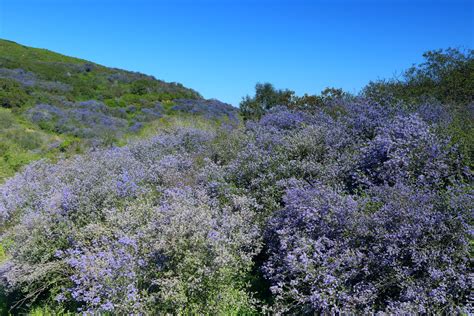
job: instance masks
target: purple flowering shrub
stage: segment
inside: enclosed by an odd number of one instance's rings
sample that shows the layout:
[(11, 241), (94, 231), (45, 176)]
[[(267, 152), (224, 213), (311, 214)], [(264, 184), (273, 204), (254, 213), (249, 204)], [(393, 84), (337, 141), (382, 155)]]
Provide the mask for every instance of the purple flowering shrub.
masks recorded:
[(26, 87), (36, 87), (47, 91), (54, 92), (59, 92), (63, 93), (71, 91), (72, 87), (69, 85), (61, 82), (55, 81), (51, 81), (38, 79), (36, 74), (22, 69), (16, 69), (0, 68), (0, 78), (5, 78), (14, 80)]
[(215, 195), (201, 179), (207, 175), (207, 170), (200, 171), (195, 159), (203, 159), (207, 144), (216, 136), (211, 132), (189, 129), (181, 129), (124, 147), (98, 151), (53, 165), (43, 161), (32, 164), (1, 187), (0, 208), (3, 227), (10, 227), (2, 236), (3, 241), (9, 241), (8, 252), (11, 256), (2, 266), (2, 277), (5, 288), (44, 295), (53, 295), (55, 304), (78, 305), (80, 310), (89, 313), (103, 312), (126, 313), (156, 313), (176, 310), (178, 305), (183, 312), (210, 313), (227, 310), (252, 311), (254, 303), (246, 289), (245, 275), (251, 266), (253, 256), (259, 248), (259, 230), (253, 220), (255, 204), (253, 199), (226, 191)]
[(435, 124), (441, 127), (445, 127), (452, 123), (453, 118), (453, 114), (450, 112), (448, 107), (442, 104), (436, 100), (429, 99), (419, 104), (416, 108), (416, 113), (426, 122), (430, 124)]
[(278, 184), (280, 180), (294, 178), (303, 179), (309, 181), (316, 178), (335, 184), (346, 178), (353, 165), (354, 148), (357, 143), (352, 140), (348, 128), (321, 111), (311, 116), (307, 114), (280, 108), (281, 112), (271, 113), (261, 119), (259, 123), (248, 122), (246, 135), (242, 139), (241, 151), (237, 153), (235, 158), (226, 167), (229, 180), (246, 190), (261, 203), (263, 207), (268, 213), (280, 207), (283, 192), (282, 187)]
[[(219, 128), (211, 124), (206, 128), (172, 128), (148, 139), (131, 142), (127, 146), (98, 150), (55, 163), (40, 161), (31, 164), (0, 187), (1, 244), (8, 256), (0, 265), (0, 283), (3, 290), (22, 297), (18, 306), (41, 301), (73, 312), (127, 314), (248, 314), (267, 311), (294, 314), (317, 313), (461, 313), (467, 311), (470, 280), (469, 244), (472, 239), (473, 190), (468, 168), (462, 166), (458, 151), (440, 132), (444, 121), (413, 110), (384, 107), (361, 100), (336, 102), (330, 107), (308, 112), (275, 107), (257, 122), (248, 121), (241, 127), (231, 124)], [(102, 115), (123, 119), (121, 115), (98, 101), (61, 106), (39, 105), (29, 112), (30, 119), (80, 117), (83, 125), (100, 125)], [(198, 111), (201, 107), (190, 101), (181, 101), (181, 111)], [(138, 109), (131, 107), (124, 110), (127, 114), (141, 115)], [(162, 113), (158, 103), (150, 112)]]
[(230, 121), (235, 123), (238, 122), (237, 109), (230, 105), (219, 101), (220, 100), (212, 99), (207, 100), (203, 99), (176, 99), (172, 101), (177, 105), (172, 106), (172, 110), (196, 115), (201, 115), (209, 119), (219, 119), (225, 117), (229, 119)]
[(0, 68), (0, 78), (6, 78), (11, 79), (16, 81), (24, 86), (29, 87), (33, 86), (38, 83), (37, 82), (37, 77), (34, 73), (21, 69), (16, 69)]
[(27, 119), (45, 129), (53, 131), (57, 133), (72, 135), (81, 138), (102, 141), (108, 137), (113, 137), (118, 138), (127, 132), (139, 132), (145, 123), (159, 118), (163, 116), (163, 109), (160, 103), (156, 103), (154, 107), (138, 109), (132, 105), (126, 108), (116, 108), (110, 107), (99, 101), (93, 100), (78, 102), (72, 102), (68, 101), (63, 98), (55, 98), (55, 105), (47, 104), (38, 104), (26, 111), (24, 115)]
[(138, 293), (139, 281), (138, 274), (139, 270), (138, 251), (136, 243), (131, 239), (125, 236), (111, 241), (105, 233), (99, 240), (94, 240), (89, 246), (83, 245), (63, 251), (58, 249), (57, 257), (62, 259), (66, 266), (74, 272), (70, 277), (72, 286), (59, 293), (55, 298), (59, 303), (71, 299), (85, 304), (78, 310), (88, 312), (99, 311), (104, 312), (108, 311), (139, 312), (143, 307)]
[(337, 313), (352, 312), (371, 313), (383, 311), (390, 313), (434, 313), (442, 311), (450, 313), (461, 312), (461, 306), (465, 306), (470, 284), (468, 273), (469, 256), (468, 235), (469, 226), (466, 220), (473, 213), (471, 192), (471, 206), (452, 203), (456, 197), (440, 195), (434, 191), (419, 189), (400, 184), (369, 188), (364, 196), (352, 196), (318, 183), (311, 185), (294, 180), (286, 191), (284, 199), (285, 207), (271, 219), (267, 233), (269, 259), (264, 266), (264, 271), (272, 283), (271, 291), (275, 296), (278, 310), (293, 313)]
[[(89, 235), (78, 235), (75, 247), (58, 254), (73, 271), (71, 278), (73, 285), (58, 295), (57, 300), (72, 300), (83, 303), (82, 310), (89, 312), (135, 313), (139, 312), (156, 313), (170, 311), (216, 312), (236, 303), (247, 309), (251, 302), (246, 296), (244, 283), (238, 284), (241, 271), (245, 271), (250, 264), (258, 236), (258, 228), (245, 222), (252, 217), (249, 207), (252, 202), (235, 195), (233, 204), (222, 208), (201, 189), (188, 187), (166, 189), (161, 199), (152, 202), (143, 200), (105, 211), (107, 219), (99, 225), (93, 224), (83, 231)], [(241, 294), (225, 297), (235, 291)], [(238, 301), (228, 302), (230, 298)]]
[(339, 119), (341, 123), (349, 128), (353, 137), (357, 139), (370, 139), (374, 137), (376, 130), (389, 122), (397, 114), (404, 113), (400, 106), (395, 107), (374, 102), (370, 100), (361, 99), (348, 102), (343, 102), (338, 104), (338, 107), (343, 114)]
[(151, 108), (142, 108), (141, 111), (143, 114), (135, 118), (141, 121), (147, 121), (159, 118), (163, 116), (164, 111), (163, 107), (160, 102), (158, 102)]
[[(108, 137), (119, 138), (128, 132), (136, 133), (140, 131), (145, 124), (163, 117), (166, 111), (160, 102), (156, 102), (151, 106), (138, 108), (132, 104), (124, 108), (108, 106), (102, 102), (93, 100), (78, 102), (71, 102), (59, 97), (54, 99), (53, 104), (37, 104), (25, 111), (24, 115), (27, 119), (45, 129), (58, 133), (65, 134), (102, 143), (106, 142)], [(203, 116), (207, 119), (226, 120), (232, 125), (238, 124), (237, 110), (231, 106), (216, 100), (205, 100), (177, 99), (173, 110)]]
[[(248, 122), (246, 135), (242, 139), (242, 149), (226, 167), (228, 179), (258, 201), (265, 218), (271, 217), (265, 241), (269, 258), (262, 269), (272, 284), (271, 290), (277, 301), (276, 310), (297, 313), (357, 311), (364, 312), (419, 312), (447, 310), (456, 311), (466, 305), (467, 289), (468, 240), (472, 213), (472, 194), (462, 193), (464, 204), (453, 203), (447, 192), (456, 190), (458, 181), (469, 180), (469, 176), (460, 164), (456, 147), (449, 144), (447, 139), (437, 133), (437, 126), (428, 124), (416, 113), (361, 104), (341, 104), (342, 112), (334, 117), (315, 112), (309, 119), (303, 120), (306, 114), (280, 109), (263, 117), (258, 123)], [(434, 278), (431, 271), (440, 271), (448, 277), (442, 280)], [(416, 258), (432, 253), (433, 262)], [(384, 227), (391, 230), (385, 236), (381, 235)], [(416, 299), (413, 293), (421, 293)]]
[(269, 126), (273, 127), (277, 129), (294, 129), (304, 124), (307, 124), (311, 122), (312, 117), (304, 112), (300, 111), (291, 111), (284, 107), (274, 107), (263, 117), (259, 120), (259, 125), (264, 126)]
[(112, 133), (116, 137), (123, 134), (129, 125), (127, 121), (119, 111), (110, 108), (98, 101), (90, 100), (91, 101), (77, 102), (62, 101), (60, 106), (45, 104), (39, 104), (26, 111), (25, 116), (31, 121), (38, 124), (42, 127), (58, 133), (67, 134), (88, 139), (101, 139)]
[(359, 164), (361, 181), (377, 184), (386, 183), (392, 184), (398, 181), (416, 183), (422, 186), (445, 185), (451, 179), (455, 177), (460, 170), (454, 148), (448, 144), (447, 140), (439, 138), (417, 114), (406, 116), (397, 116), (389, 123), (377, 129), (375, 137), (366, 144), (361, 150), (361, 156)]

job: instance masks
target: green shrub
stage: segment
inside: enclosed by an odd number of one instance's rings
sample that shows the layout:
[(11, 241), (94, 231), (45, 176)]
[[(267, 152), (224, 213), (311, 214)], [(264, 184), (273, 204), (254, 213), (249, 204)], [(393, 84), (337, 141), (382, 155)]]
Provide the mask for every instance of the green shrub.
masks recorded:
[(401, 79), (381, 80), (369, 83), (363, 90), (364, 95), (377, 101), (384, 100), (389, 96), (410, 103), (418, 102), (420, 98), (428, 96), (433, 97), (446, 104), (459, 105), (465, 105), (474, 101), (474, 64), (474, 50), (469, 50), (463, 51), (456, 49), (449, 48), (445, 50), (439, 50), (429, 51), (423, 54), (425, 61), (418, 65), (414, 65), (406, 71)]
[(37, 149), (43, 145), (43, 140), (41, 136), (37, 132), (24, 130), (25, 129), (14, 129), (6, 132), (5, 137), (15, 144), (16, 147), (27, 150), (32, 150)]
[(13, 125), (15, 121), (15, 117), (13, 115), (9, 110), (0, 108), (0, 130), (3, 130), (9, 128)]
[(4, 108), (18, 108), (22, 107), (30, 102), (30, 99), (28, 95), (20, 84), (12, 80), (0, 78), (0, 106)]

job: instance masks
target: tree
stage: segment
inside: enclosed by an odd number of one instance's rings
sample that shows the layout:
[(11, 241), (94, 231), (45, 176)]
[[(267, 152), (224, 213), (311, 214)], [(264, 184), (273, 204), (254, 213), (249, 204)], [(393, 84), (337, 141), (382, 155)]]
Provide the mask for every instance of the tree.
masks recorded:
[(420, 98), (427, 97), (434, 97), (443, 103), (460, 106), (468, 104), (474, 101), (474, 64), (474, 50), (470, 50), (462, 51), (457, 49), (449, 48), (444, 50), (437, 50), (429, 51), (423, 54), (425, 61), (418, 65), (414, 65), (405, 71), (401, 79), (381, 80), (369, 83), (363, 90), (363, 95), (378, 101), (385, 100), (389, 96), (395, 99), (411, 103), (416, 103)]
[(320, 95), (313, 95), (305, 94), (302, 96), (296, 96), (295, 92), (287, 89), (283, 90), (275, 89), (273, 85), (269, 83), (258, 83), (255, 87), (255, 97), (245, 96), (240, 104), (240, 110), (241, 114), (245, 120), (252, 119), (258, 119), (275, 106), (285, 106), (291, 109), (295, 109), (309, 111), (319, 108), (323, 106), (333, 104), (333, 101), (349, 97), (351, 95), (339, 88), (328, 87), (321, 91)]
[(245, 120), (252, 119), (258, 119), (266, 112), (274, 106), (279, 105), (290, 106), (292, 102), (295, 92), (287, 89), (283, 90), (275, 89), (273, 85), (269, 83), (257, 83), (255, 87), (255, 97), (245, 96), (240, 104), (240, 111), (242, 115)]

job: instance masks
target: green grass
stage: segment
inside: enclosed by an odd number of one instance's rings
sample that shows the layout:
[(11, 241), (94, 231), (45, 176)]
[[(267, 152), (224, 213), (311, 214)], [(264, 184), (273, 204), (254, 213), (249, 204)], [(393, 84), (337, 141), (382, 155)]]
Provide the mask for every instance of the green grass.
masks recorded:
[(41, 131), (38, 127), (28, 123), (12, 113), (11, 109), (6, 109), (0, 108), (0, 183), (7, 177), (11, 176), (26, 164), (40, 158), (46, 154), (48, 145), (59, 138)]
[[(20, 68), (34, 73), (41, 79), (52, 81), (59, 81), (71, 85), (74, 89), (65, 95), (68, 99), (83, 100), (89, 99), (112, 100), (129, 94), (155, 100), (160, 99), (164, 100), (183, 97), (190, 98), (200, 98), (199, 94), (195, 91), (176, 84), (164, 82), (145, 75), (122, 70), (105, 67), (82, 59), (67, 56), (44, 49), (27, 47), (10, 41), (0, 40), (0, 67), (13, 69)], [(117, 80), (111, 79), (110, 75), (117, 75), (124, 80)]]
[(12, 41), (6, 40), (0, 40), (0, 55), (2, 58), (14, 60), (19, 60), (21, 59), (26, 61), (31, 60), (36, 60), (36, 62), (51, 62), (76, 63), (83, 63), (87, 61), (81, 59), (70, 57), (44, 49), (34, 48), (25, 46)]

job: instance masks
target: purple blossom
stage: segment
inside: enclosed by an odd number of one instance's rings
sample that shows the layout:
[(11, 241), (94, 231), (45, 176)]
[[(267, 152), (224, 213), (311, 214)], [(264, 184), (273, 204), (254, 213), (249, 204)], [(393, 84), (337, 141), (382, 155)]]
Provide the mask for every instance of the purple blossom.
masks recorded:
[(187, 113), (195, 115), (202, 115), (207, 118), (212, 119), (218, 119), (226, 117), (235, 124), (239, 121), (237, 115), (238, 109), (229, 104), (223, 103), (217, 100), (213, 99), (206, 100), (200, 99), (176, 99), (172, 101), (177, 105), (172, 107), (173, 110)]
[(385, 311), (385, 304), (380, 302), (411, 303), (417, 306), (419, 312), (434, 311), (441, 308), (456, 311), (468, 289), (466, 282), (467, 270), (465, 263), (468, 258), (466, 210), (459, 206), (452, 208), (444, 203), (442, 198), (434, 192), (426, 189), (421, 190), (398, 183), (393, 186), (375, 186), (370, 188), (364, 198), (346, 195), (320, 185), (310, 186), (296, 182), (294, 187), (287, 189), (284, 200), (286, 206), (271, 219), (268, 233), (269, 259), (264, 266), (264, 271), (273, 284), (273, 291), (284, 309), (286, 302), (291, 302), (293, 311), (333, 312), (343, 310), (374, 312)]
[[(127, 146), (100, 149), (54, 163), (43, 161), (34, 162), (0, 186), (0, 218), (3, 229), (1, 239), (8, 255), (0, 267), (0, 283), (3, 290), (24, 292), (34, 298), (37, 292), (67, 309), (73, 306), (85, 313), (147, 314), (186, 313), (218, 314), (230, 310), (244, 314), (258, 312), (257, 306), (280, 314), (347, 313), (373, 314), (460, 313), (465, 312), (470, 288), (469, 253), (472, 236), (473, 193), (469, 169), (461, 165), (456, 147), (438, 133), (438, 122), (432, 122), (424, 116), (355, 99), (310, 113), (277, 108), (259, 121), (229, 128), (169, 128), (148, 139), (130, 142)], [(31, 119), (51, 118), (68, 133), (96, 133), (106, 124), (119, 134), (128, 124), (121, 124), (124, 112), (112, 110), (97, 100), (75, 103), (62, 100), (56, 105), (37, 105), (25, 114)], [(177, 110), (200, 115), (202, 106), (216, 102), (180, 100)], [(216, 109), (206, 110), (212, 115), (225, 115), (226, 108), (216, 104)], [(255, 297), (271, 295), (271, 306), (263, 306)]]

